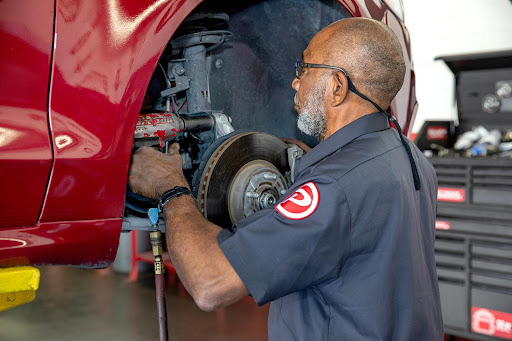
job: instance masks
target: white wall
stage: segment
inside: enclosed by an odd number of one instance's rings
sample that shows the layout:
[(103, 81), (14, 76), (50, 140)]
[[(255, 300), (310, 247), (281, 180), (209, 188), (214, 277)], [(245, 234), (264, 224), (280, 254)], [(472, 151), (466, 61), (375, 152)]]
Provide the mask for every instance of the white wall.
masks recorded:
[(418, 132), (425, 120), (430, 119), (452, 120), (457, 118), (454, 96), (454, 78), (452, 73), (443, 61), (433, 61), (436, 56), (505, 50), (512, 50), (512, 0), (403, 0), (405, 9), (405, 22), (411, 36), (414, 67), (416, 74), (416, 92), (419, 104), (419, 108), (413, 129), (413, 133)]

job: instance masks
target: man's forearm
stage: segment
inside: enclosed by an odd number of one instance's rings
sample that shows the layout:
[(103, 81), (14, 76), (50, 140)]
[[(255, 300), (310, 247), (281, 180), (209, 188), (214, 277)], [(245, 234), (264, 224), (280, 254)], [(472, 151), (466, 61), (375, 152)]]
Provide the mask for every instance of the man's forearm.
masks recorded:
[[(232, 303), (248, 295), (248, 291), (224, 255), (217, 242), (217, 236), (221, 228), (207, 221), (198, 210), (192, 197), (185, 195), (170, 200), (164, 207), (164, 217), (166, 224), (167, 243), (170, 256), (177, 273), (181, 280), (200, 308), (204, 310), (212, 310)], [(133, 154), (128, 178), (130, 186), (135, 193), (152, 198), (160, 198), (166, 191), (175, 186), (189, 187), (182, 171), (182, 159), (179, 153), (179, 144), (171, 144), (167, 155), (148, 147), (142, 147)]]
[(172, 199), (164, 208), (164, 216), (166, 223), (167, 246), (172, 262), (181, 281), (201, 309), (210, 311), (237, 301), (249, 293), (227, 259), (217, 243), (217, 235), (221, 231), (220, 227), (207, 221), (196, 207), (193, 198), (188, 195)]

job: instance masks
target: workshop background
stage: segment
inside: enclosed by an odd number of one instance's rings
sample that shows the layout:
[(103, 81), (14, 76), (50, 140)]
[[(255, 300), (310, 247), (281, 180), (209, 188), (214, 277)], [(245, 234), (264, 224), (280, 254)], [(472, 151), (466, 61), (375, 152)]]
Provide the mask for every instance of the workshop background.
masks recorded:
[[(409, 0), (403, 0), (405, 13), (405, 21), (410, 33), (414, 67), (416, 75), (416, 94), (419, 104), (419, 108), (413, 128), (413, 133), (418, 133), (425, 120), (458, 120), (455, 96), (455, 79), (453, 74), (443, 61), (434, 59), (441, 56), (512, 50), (512, 3), (508, 0), (496, 0), (478, 1), (452, 0), (448, 1), (438, 0), (421, 1)], [(437, 9), (434, 14), (431, 9)]]
[[(412, 132), (419, 142), (425, 121), (435, 121), (434, 128), (446, 127), (447, 132), (442, 149), (430, 148), (431, 143), (423, 143), (442, 179), (448, 198), (436, 225), (440, 238), (435, 250), (443, 266), (441, 287), (447, 339), (512, 340), (512, 217), (509, 211), (512, 205), (512, 160), (491, 155), (490, 143), (485, 143), (484, 149), (489, 155), (482, 156), (476, 163), (466, 163), (463, 155), (453, 155), (453, 144), (465, 132), (455, 130), (461, 111), (457, 104), (456, 77), (446, 62), (436, 57), (512, 50), (512, 2), (508, 0), (404, 0), (405, 21), (411, 36), (413, 58), (416, 76), (416, 94), (419, 106)], [(58, 266), (41, 268), (40, 286), (33, 302), (0, 313), (0, 340), (151, 340), (158, 339), (158, 322), (152, 266), (152, 256), (141, 252), (149, 250), (148, 234), (144, 232), (122, 233), (116, 262), (108, 269), (96, 270)], [(259, 308), (250, 297), (214, 313), (207, 313), (199, 310), (170, 268), (166, 289), (170, 340), (266, 340), (268, 305)], [(477, 131), (479, 138), (491, 135), (493, 115), (480, 121), (467, 122), (468, 131), (475, 122), (485, 126), (486, 121), (490, 123), (486, 131)], [(512, 119), (509, 126), (502, 126), (500, 140), (512, 127)], [(490, 303), (495, 309), (481, 309), (477, 304)], [(508, 59), (510, 68), (511, 53), (507, 56), (499, 55), (500, 63)], [(483, 62), (487, 71), (495, 72), (488, 63)], [(475, 138), (466, 151), (477, 145)], [(491, 207), (488, 211), (480, 210), (481, 205)], [(441, 121), (454, 121), (442, 126)], [(134, 271), (133, 256), (138, 266)], [(485, 187), (485, 181), (495, 181)], [(472, 271), (484, 267), (486, 271)], [(491, 190), (482, 192), (482, 186)], [(487, 54), (483, 58), (494, 60)], [(479, 198), (481, 202), (470, 201)]]
[[(477, 1), (424, 1), (404, 0), (406, 18), (411, 36), (413, 60), (416, 74), (416, 86), (419, 108), (413, 128), (412, 138), (425, 155), (430, 156), (437, 173), (439, 186), (435, 249), (445, 333), (449, 335), (481, 340), (512, 340), (512, 216), (510, 210), (512, 203), (512, 118), (510, 114), (512, 107), (512, 2), (503, 0)], [(433, 8), (439, 8), (434, 20), (427, 14)]]

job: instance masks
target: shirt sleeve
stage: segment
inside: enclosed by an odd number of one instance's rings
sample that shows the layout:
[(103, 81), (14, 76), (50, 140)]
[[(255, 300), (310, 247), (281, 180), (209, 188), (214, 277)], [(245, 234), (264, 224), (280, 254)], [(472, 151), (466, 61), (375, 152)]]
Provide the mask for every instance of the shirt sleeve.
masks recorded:
[(262, 305), (291, 293), (336, 277), (350, 249), (350, 213), (345, 195), (335, 180), (325, 176), (321, 176), (296, 183), (288, 192), (288, 196), (273, 208), (264, 209), (236, 223), (233, 227), (233, 232), (226, 230), (221, 231), (218, 236), (219, 246), (258, 304)]

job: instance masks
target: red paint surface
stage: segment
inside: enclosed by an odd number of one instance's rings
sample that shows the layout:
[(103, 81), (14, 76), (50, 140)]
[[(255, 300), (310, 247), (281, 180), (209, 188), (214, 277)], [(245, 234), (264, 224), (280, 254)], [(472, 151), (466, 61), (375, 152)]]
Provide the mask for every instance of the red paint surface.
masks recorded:
[(177, 27), (199, 1), (122, 1), (117, 0), (99, 1), (59, 1), (56, 21), (57, 43), (54, 55), (55, 68), (51, 96), (51, 126), (53, 139), (66, 135), (74, 141), (64, 148), (55, 148), (55, 160), (47, 198), (42, 213), (41, 222), (48, 222), (68, 220), (108, 219), (122, 216), (128, 167), (135, 128), (146, 89), (160, 54)]
[(465, 201), (465, 190), (460, 188), (439, 187), (438, 189), (438, 193), (437, 200), (439, 201), (450, 202), (461, 203)]
[(0, 230), (0, 267), (19, 266), (33, 264), (49, 265), (54, 264), (65, 264), (99, 268), (108, 266), (115, 259), (122, 222), (121, 218), (106, 220), (79, 221), (38, 224), (30, 227), (21, 227)]
[[(0, 266), (19, 264), (67, 264), (87, 266), (102, 266), (113, 260), (119, 237), (129, 161), (135, 127), (145, 92), (159, 56), (177, 27), (201, 0), (125, 0), (57, 1), (53, 62), (51, 66), (54, 1), (50, 0), (0, 1), (0, 35), (3, 52), (0, 56), (0, 69), (4, 82), (0, 82), (0, 128), (4, 128), (0, 134), (0, 171), (4, 192), (0, 200)], [(354, 16), (372, 17), (386, 22), (406, 45), (404, 49), (408, 66), (410, 60), (409, 37), (402, 24), (377, 0), (339, 0)], [(408, 68), (405, 85), (391, 106), (406, 134), (415, 110), (414, 73)], [(37, 16), (27, 15), (27, 7)], [(52, 166), (52, 143), (54, 160)]]
[[(0, 74), (2, 78), (0, 85), (0, 179), (2, 186), (2, 194), (0, 198), (0, 228), (10, 226), (31, 225), (36, 224), (43, 200), (52, 159), (51, 147), (49, 137), (46, 108), (51, 54), (53, 25), (53, 0), (32, 0), (23, 2), (23, 7), (18, 0), (8, 0), (0, 2)], [(37, 14), (37, 20), (27, 14), (27, 7)]]
[(512, 340), (512, 314), (504, 312), (493, 310), (476, 307), (472, 307), (471, 320), (471, 330), (476, 333), (482, 334), (505, 339)]
[[(129, 161), (135, 127), (144, 94), (158, 59), (174, 31), (201, 0), (161, 1), (77, 1), (57, 1), (56, 32), (52, 86), (50, 92), (50, 118), (51, 136), (48, 136), (47, 101), (53, 31), (53, 0), (34, 0), (29, 3), (12, 0), (0, 2), (2, 51), (8, 51), (0, 56), (2, 76), (10, 81), (1, 83), (0, 105), (7, 108), (0, 111), (0, 127), (11, 129), (13, 142), (0, 147), (0, 174), (6, 185), (1, 201), (0, 226), (6, 226), (0, 232), (0, 266), (28, 264), (67, 264), (87, 266), (103, 266), (114, 260), (119, 237)], [(54, 145), (55, 160), (51, 168), (51, 140)], [(26, 15), (27, 7), (38, 16)]]

